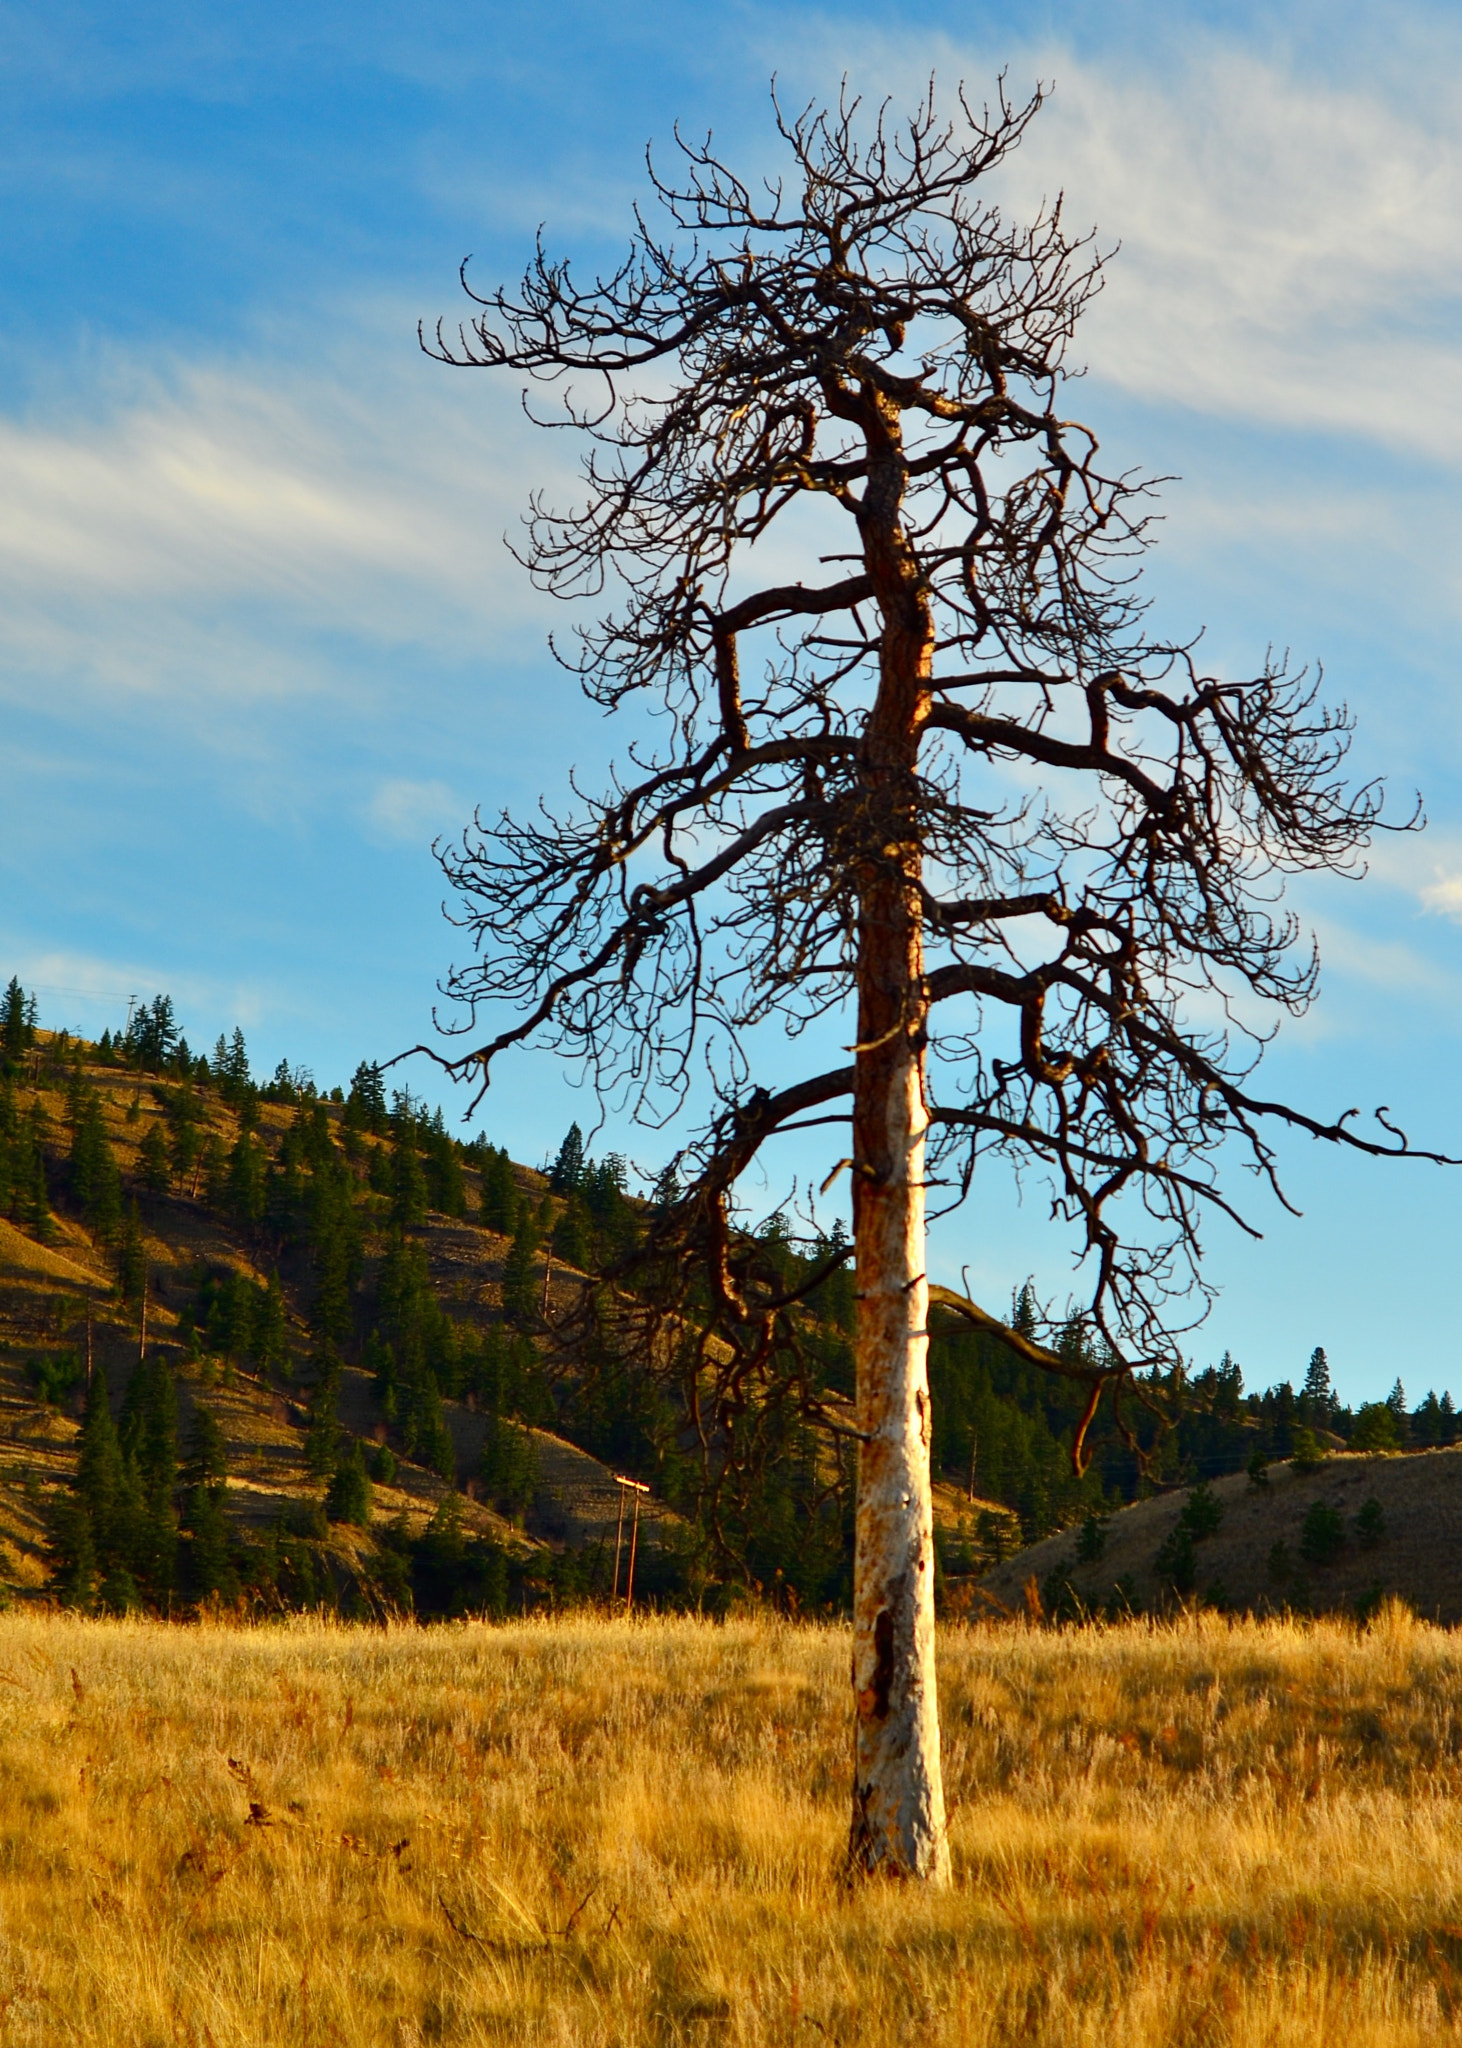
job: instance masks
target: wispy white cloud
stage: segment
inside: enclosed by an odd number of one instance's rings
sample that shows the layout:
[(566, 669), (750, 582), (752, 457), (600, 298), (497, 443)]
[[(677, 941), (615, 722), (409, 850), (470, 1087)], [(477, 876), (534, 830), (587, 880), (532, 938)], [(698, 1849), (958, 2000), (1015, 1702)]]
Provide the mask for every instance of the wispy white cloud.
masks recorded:
[(875, 100), (887, 92), (905, 104), (934, 70), (947, 93), (964, 76), (977, 93), (1006, 65), (1014, 93), (1042, 78), (1056, 91), (1001, 179), (1012, 210), (1021, 215), (1063, 191), (1070, 226), (1099, 225), (1099, 244), (1122, 244), (1102, 296), (1081, 328), (1078, 352), (1099, 377), (1141, 396), (1268, 424), (1355, 434), (1453, 465), (1462, 458), (1462, 81), (1444, 67), (1418, 92), (1414, 77), (1325, 77), (1214, 36), (1155, 37), (1146, 59), (1126, 42), (1101, 59), (1051, 41), (1001, 49), (940, 34), (913, 39), (839, 25), (804, 30), (795, 59), (796, 76), (823, 89), (843, 71)]
[(379, 783), (368, 804), (368, 817), (379, 835), (391, 841), (410, 844), (427, 843), (439, 833), (459, 826), (470, 808), (443, 781), (390, 778)]
[[(295, 695), (326, 682), (331, 668), (310, 649), (309, 634), (426, 647), (453, 660), (541, 637), (545, 609), (501, 544), (524, 511), (527, 427), (512, 390), (493, 378), (455, 379), (420, 356), (404, 311), (361, 317), (329, 356), (310, 358), (296, 337), (265, 336), (249, 360), (180, 362), (167, 374), (118, 367), (88, 411), (0, 421), (0, 457), (8, 482), (0, 510), (0, 649), (12, 674), (65, 677), (103, 691), (178, 694), (205, 700)], [(536, 436), (531, 473), (553, 484), (556, 449)]]

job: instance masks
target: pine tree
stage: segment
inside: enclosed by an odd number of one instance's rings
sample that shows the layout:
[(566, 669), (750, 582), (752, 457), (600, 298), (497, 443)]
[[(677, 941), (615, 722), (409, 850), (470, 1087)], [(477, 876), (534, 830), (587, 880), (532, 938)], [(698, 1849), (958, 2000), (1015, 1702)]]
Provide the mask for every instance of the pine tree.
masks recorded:
[(12, 976), (0, 1004), (0, 1056), (7, 1070), (14, 1071), (33, 1042), (34, 1028), (25, 992), (17, 977)]
[(229, 1155), (227, 1168), (226, 1195), (227, 1206), (238, 1222), (251, 1227), (261, 1222), (265, 1212), (265, 1188), (264, 1159), (261, 1147), (247, 1131), (241, 1131)]
[(361, 1062), (353, 1076), (346, 1105), (346, 1122), (352, 1127), (383, 1135), (388, 1127), (387, 1107), (381, 1072), (378, 1065)]
[(190, 1488), (215, 1485), (226, 1480), (228, 1469), (226, 1444), (222, 1429), (214, 1413), (200, 1402), (195, 1404), (181, 1476), (184, 1484)]
[(140, 1586), (158, 1608), (165, 1608), (176, 1586), (177, 1523), (174, 1500), (178, 1482), (177, 1399), (173, 1373), (165, 1358), (156, 1352), (136, 1365), (124, 1400), (119, 1438), (124, 1459), (135, 1468), (141, 1490), (143, 1513), (139, 1546), (132, 1562)]
[(501, 1235), (511, 1235), (517, 1225), (518, 1197), (511, 1162), (505, 1149), (488, 1146), (483, 1156), (480, 1197), (480, 1219), (484, 1228)]
[(1302, 1392), (1312, 1416), (1323, 1423), (1332, 1414), (1335, 1405), (1327, 1356), (1324, 1348), (1317, 1346), (1312, 1353), (1307, 1369)]
[(326, 1502), (326, 1514), (331, 1521), (361, 1527), (369, 1527), (372, 1508), (372, 1488), (359, 1439), (353, 1438), (337, 1460)]
[(391, 1220), (399, 1229), (418, 1226), (426, 1222), (427, 1192), (426, 1179), (411, 1126), (403, 1119), (398, 1124), (393, 1138)]
[(565, 1195), (575, 1192), (583, 1182), (586, 1164), (583, 1133), (575, 1121), (566, 1134), (549, 1175), (549, 1186), (555, 1194)]
[(314, 1360), (314, 1383), (311, 1395), (305, 1451), (306, 1466), (311, 1478), (317, 1480), (329, 1478), (334, 1472), (338, 1454), (340, 1431), (337, 1408), (340, 1364), (332, 1350), (326, 1345), (317, 1350)]
[(139, 1152), (139, 1179), (144, 1190), (154, 1196), (165, 1196), (169, 1191), (171, 1183), (171, 1163), (166, 1131), (161, 1121), (153, 1120), (142, 1141)]
[(117, 1285), (122, 1301), (129, 1304), (140, 1302), (146, 1284), (147, 1270), (146, 1246), (136, 1201), (128, 1204), (116, 1251)]
[(525, 1201), (504, 1268), (501, 1291), (503, 1313), (510, 1322), (521, 1328), (530, 1326), (537, 1321), (539, 1309), (539, 1289), (535, 1273), (535, 1260), (538, 1244), (538, 1232), (529, 1206)]
[(183, 1583), (187, 1596), (198, 1605), (214, 1599), (227, 1603), (238, 1598), (239, 1582), (230, 1547), (225, 1509), (226, 1489), (222, 1484), (195, 1484), (185, 1497), (183, 1525), (187, 1537), (183, 1557)]

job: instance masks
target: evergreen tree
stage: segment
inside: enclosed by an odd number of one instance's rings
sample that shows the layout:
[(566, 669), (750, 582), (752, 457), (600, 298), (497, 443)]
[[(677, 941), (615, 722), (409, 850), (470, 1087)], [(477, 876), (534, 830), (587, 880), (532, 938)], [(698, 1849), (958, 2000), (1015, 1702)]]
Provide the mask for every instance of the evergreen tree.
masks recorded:
[(139, 1179), (144, 1190), (155, 1197), (168, 1194), (171, 1183), (171, 1169), (170, 1150), (165, 1129), (161, 1121), (155, 1120), (150, 1124), (141, 1144), (139, 1154)]
[(588, 1270), (590, 1254), (589, 1249), (590, 1220), (582, 1203), (576, 1198), (570, 1197), (553, 1230), (552, 1247), (555, 1257), (567, 1265), (580, 1271)]
[(516, 1226), (519, 1202), (511, 1162), (505, 1149), (488, 1146), (483, 1155), (480, 1197), (480, 1219), (483, 1227), (499, 1235), (511, 1235)]
[(372, 1489), (360, 1440), (353, 1438), (337, 1460), (326, 1502), (326, 1514), (331, 1521), (362, 1527), (369, 1527), (372, 1508)]
[(1318, 1345), (1312, 1353), (1306, 1372), (1303, 1388), (1303, 1393), (1310, 1403), (1315, 1414), (1322, 1418), (1329, 1412), (1332, 1405), (1331, 1378), (1326, 1351)]
[(241, 1131), (228, 1157), (226, 1188), (226, 1205), (238, 1222), (248, 1227), (258, 1226), (265, 1213), (265, 1187), (264, 1156), (258, 1142), (246, 1131)]
[(388, 1127), (386, 1097), (379, 1065), (361, 1062), (353, 1076), (346, 1105), (346, 1121), (351, 1127), (368, 1131), (376, 1135), (384, 1135)]
[(225, 1205), (228, 1193), (229, 1167), (229, 1156), (220, 1135), (210, 1131), (204, 1141), (199, 1168), (205, 1199), (210, 1207), (220, 1208)]
[(578, 1190), (584, 1179), (586, 1163), (583, 1133), (575, 1121), (568, 1130), (549, 1175), (549, 1186), (554, 1193), (561, 1195), (571, 1194)]
[(530, 1327), (538, 1321), (540, 1305), (540, 1286), (535, 1270), (538, 1233), (529, 1205), (524, 1202), (511, 1247), (504, 1266), (501, 1290), (503, 1313), (509, 1322), (520, 1328)]
[(20, 1146), (17, 1208), (19, 1220), (40, 1243), (51, 1243), (55, 1234), (51, 1208), (46, 1159), (47, 1142), (49, 1133), (48, 1120), (38, 1097), (32, 1104), (25, 1120)]
[(328, 1479), (335, 1470), (341, 1433), (337, 1409), (340, 1366), (338, 1359), (327, 1346), (316, 1351), (314, 1362), (314, 1383), (311, 1394), (305, 1450), (306, 1466), (311, 1478), (317, 1480)]
[(422, 1225), (425, 1221), (427, 1210), (427, 1185), (412, 1126), (403, 1118), (398, 1123), (393, 1136), (391, 1222), (401, 1229)]
[(510, 1518), (518, 1517), (531, 1503), (538, 1484), (538, 1462), (536, 1446), (529, 1432), (495, 1413), (490, 1418), (479, 1461), (479, 1477), (487, 1497), (497, 1511)]
[(189, 1488), (214, 1486), (226, 1480), (228, 1471), (226, 1443), (220, 1424), (212, 1411), (200, 1402), (195, 1404), (181, 1476), (184, 1484)]
[(0, 1062), (8, 1073), (18, 1070), (24, 1055), (33, 1044), (35, 1035), (34, 1008), (17, 977), (12, 976), (0, 1004)]
[(136, 1202), (128, 1204), (116, 1250), (117, 1284), (122, 1301), (129, 1304), (140, 1303), (146, 1283), (148, 1268), (146, 1246)]
[(188, 1598), (198, 1605), (215, 1599), (227, 1604), (239, 1598), (239, 1580), (230, 1545), (225, 1509), (226, 1489), (221, 1485), (197, 1485), (189, 1489), (184, 1501), (183, 1526), (186, 1536), (183, 1557), (183, 1584)]
[(165, 1607), (176, 1587), (177, 1520), (175, 1506), (178, 1472), (176, 1387), (171, 1369), (163, 1355), (154, 1352), (135, 1367), (124, 1402), (119, 1437), (124, 1460), (136, 1470), (143, 1510), (138, 1545), (130, 1561), (141, 1591), (159, 1608)]

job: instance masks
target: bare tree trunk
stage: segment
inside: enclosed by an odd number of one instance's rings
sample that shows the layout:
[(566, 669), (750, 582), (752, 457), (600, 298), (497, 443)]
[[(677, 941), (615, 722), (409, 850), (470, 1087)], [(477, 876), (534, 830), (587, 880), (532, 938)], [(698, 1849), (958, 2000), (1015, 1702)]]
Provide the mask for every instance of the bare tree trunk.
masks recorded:
[(870, 480), (864, 524), (869, 565), (884, 621), (879, 692), (867, 729), (863, 773), (875, 846), (861, 896), (858, 944), (858, 1024), (853, 1129), (858, 1423), (861, 1436), (854, 1569), (855, 1758), (850, 1857), (854, 1867), (943, 1883), (949, 1876), (934, 1657), (933, 1553), (924, 1196), (926, 992), (919, 885), (922, 867), (914, 793), (918, 746), (928, 710), (933, 631), (927, 597), (898, 522), (901, 475), (897, 420), (869, 410), (871, 452), (888, 458), (885, 473)]

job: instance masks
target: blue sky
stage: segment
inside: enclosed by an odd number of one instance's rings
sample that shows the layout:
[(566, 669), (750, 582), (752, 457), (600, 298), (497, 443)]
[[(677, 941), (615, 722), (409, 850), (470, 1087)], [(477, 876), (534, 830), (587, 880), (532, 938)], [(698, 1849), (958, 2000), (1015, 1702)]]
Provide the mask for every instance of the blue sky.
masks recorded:
[[(516, 271), (537, 223), (585, 258), (613, 251), (642, 182), (642, 148), (681, 120), (754, 165), (770, 161), (765, 84), (774, 70), (791, 98), (853, 84), (908, 95), (928, 77), (1055, 81), (1055, 96), (1007, 181), (1013, 206), (1058, 189), (1122, 251), (1084, 334), (1084, 414), (1128, 461), (1175, 476), (1150, 589), (1174, 630), (1206, 625), (1215, 655), (1248, 670), (1271, 641), (1316, 659), (1361, 719), (1358, 761), (1426, 794), (1428, 833), (1383, 845), (1365, 886), (1306, 887), (1296, 902), (1321, 935), (1324, 997), (1266, 1063), (1272, 1087), (1320, 1111), (1386, 1102), (1414, 1132), (1462, 1152), (1462, 696), (1457, 679), (1462, 401), (1462, 24), (1453, 9), (1187, 6), (322, 6), (66, 6), (1, 7), (0, 454), (0, 969), (42, 986), (44, 1019), (98, 1031), (136, 993), (171, 990), (195, 1044), (241, 1021), (259, 1067), (286, 1056), (329, 1082), (427, 1032), (435, 979), (454, 955), (428, 842), (467, 816), (560, 788), (568, 762), (603, 763), (611, 738), (544, 658), (548, 617), (501, 547), (530, 483), (563, 479), (569, 450), (523, 425), (510, 388), (432, 367), (415, 352), (415, 320), (453, 309), (456, 265), (470, 251), (482, 276)], [(1300, 1221), (1260, 1207), (1261, 1245), (1215, 1234), (1209, 1263), (1225, 1292), (1194, 1354), (1234, 1349), (1252, 1383), (1298, 1373), (1319, 1341), (1350, 1397), (1462, 1383), (1454, 1297), (1462, 1174), (1340, 1160), (1305, 1144), (1285, 1151)], [(1060, 1294), (1067, 1268), (1038, 1196), (992, 1180), (937, 1238), (932, 1263), (999, 1303), (1027, 1272)], [(484, 1123), (520, 1157), (541, 1158), (584, 1104), (547, 1060), (503, 1070)], [(616, 1129), (612, 1140), (653, 1168), (667, 1141)], [(821, 1177), (812, 1153), (785, 1169)]]

